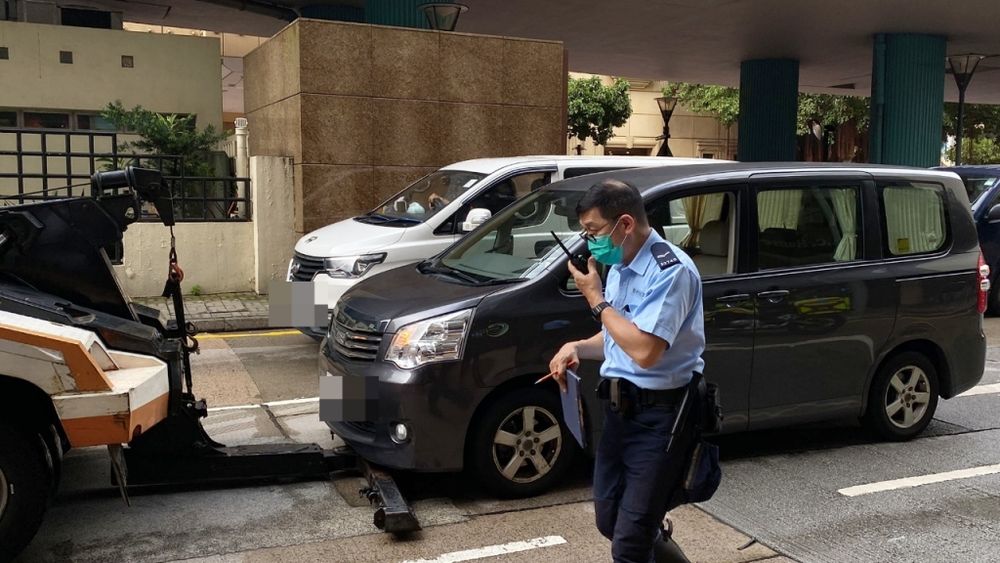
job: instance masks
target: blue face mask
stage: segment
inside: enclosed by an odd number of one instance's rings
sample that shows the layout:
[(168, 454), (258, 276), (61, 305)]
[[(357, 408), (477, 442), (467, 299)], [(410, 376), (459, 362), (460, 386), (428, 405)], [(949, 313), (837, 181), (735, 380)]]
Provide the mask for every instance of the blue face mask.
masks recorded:
[(610, 266), (622, 263), (624, 258), (623, 249), (621, 245), (615, 246), (611, 236), (617, 227), (620, 217), (609, 234), (600, 236), (588, 241), (588, 248), (591, 253), (597, 262)]

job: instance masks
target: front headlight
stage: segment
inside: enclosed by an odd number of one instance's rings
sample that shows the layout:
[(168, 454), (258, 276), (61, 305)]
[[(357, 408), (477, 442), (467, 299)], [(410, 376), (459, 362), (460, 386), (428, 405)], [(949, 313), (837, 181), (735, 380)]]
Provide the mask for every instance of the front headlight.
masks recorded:
[(357, 278), (366, 274), (373, 266), (383, 263), (387, 257), (387, 253), (378, 253), (357, 256), (325, 258), (324, 263), (324, 269), (329, 276), (336, 278)]
[(421, 321), (404, 326), (396, 333), (386, 354), (386, 359), (403, 369), (411, 369), (434, 362), (460, 359), (464, 342), (471, 324), (472, 310), (469, 309)]

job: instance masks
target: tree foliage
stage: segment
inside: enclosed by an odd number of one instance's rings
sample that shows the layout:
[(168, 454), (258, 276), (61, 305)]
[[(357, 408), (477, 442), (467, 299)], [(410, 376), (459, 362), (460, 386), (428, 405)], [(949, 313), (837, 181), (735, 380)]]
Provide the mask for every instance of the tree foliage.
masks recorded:
[(737, 122), (739, 115), (739, 89), (721, 86), (675, 82), (669, 83), (663, 88), (663, 96), (677, 98), (679, 103), (694, 112), (713, 116), (723, 125), (728, 127)]
[(200, 130), (196, 128), (195, 115), (181, 116), (157, 113), (138, 106), (129, 110), (117, 101), (108, 105), (101, 111), (101, 116), (115, 125), (118, 130), (133, 133), (139, 136), (139, 140), (122, 143), (119, 147), (120, 151), (132, 152), (151, 155), (166, 155), (180, 157), (183, 163), (183, 170), (173, 169), (174, 165), (169, 162), (164, 162), (164, 172), (168, 174), (183, 174), (188, 176), (209, 175), (209, 169), (205, 157), (225, 135), (216, 131), (212, 125)]
[[(868, 99), (861, 97), (800, 93), (798, 99), (797, 130), (799, 135), (808, 133), (810, 120), (822, 126), (836, 126), (855, 119), (860, 130), (868, 126)], [(690, 110), (699, 113), (712, 115), (727, 127), (737, 122), (739, 115), (739, 92), (737, 88), (676, 82), (667, 84), (663, 89), (663, 95), (670, 97), (676, 97), (680, 103)]]
[(623, 126), (632, 114), (628, 81), (618, 78), (609, 86), (603, 85), (600, 77), (595, 76), (590, 78), (568, 79), (568, 137), (578, 139), (582, 142), (591, 137), (596, 145), (605, 145), (609, 139), (613, 137), (613, 128)]

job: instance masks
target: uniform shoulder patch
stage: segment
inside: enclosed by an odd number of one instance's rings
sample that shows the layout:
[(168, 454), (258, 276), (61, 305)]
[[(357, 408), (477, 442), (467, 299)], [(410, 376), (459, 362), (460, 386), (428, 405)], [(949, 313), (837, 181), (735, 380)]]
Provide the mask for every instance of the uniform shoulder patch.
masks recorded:
[(651, 251), (657, 264), (661, 270), (665, 270), (679, 263), (680, 261), (667, 244), (661, 241), (660, 243), (656, 243), (651, 246)]

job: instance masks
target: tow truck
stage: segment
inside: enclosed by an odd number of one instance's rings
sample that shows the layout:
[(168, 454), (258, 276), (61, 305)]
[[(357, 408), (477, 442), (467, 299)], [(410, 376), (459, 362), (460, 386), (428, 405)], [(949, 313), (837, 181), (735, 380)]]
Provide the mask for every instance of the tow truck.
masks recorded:
[[(388, 473), (365, 462), (346, 447), (328, 451), (315, 444), (294, 443), (227, 447), (210, 438), (200, 422), (208, 415), (207, 402), (194, 396), (190, 356), (198, 351), (197, 328), (185, 320), (181, 287), (183, 276), (174, 244), (174, 207), (169, 188), (158, 171), (133, 167), (93, 174), (89, 195), (36, 201), (0, 208), (0, 561), (12, 560), (34, 537), (57, 490), (62, 474), (62, 457), (71, 448), (107, 446), (114, 481), (127, 504), (130, 491), (147, 486), (270, 481), (276, 479), (323, 479), (338, 471), (362, 471), (370, 486), (360, 492), (375, 505), (374, 524), (389, 533), (406, 533), (419, 529), (418, 521)], [(170, 232), (171, 247), (163, 296), (171, 299), (175, 319), (167, 321), (154, 309), (133, 302), (126, 295), (116, 277), (108, 254), (121, 246), (124, 231), (147, 212), (157, 215)]]

